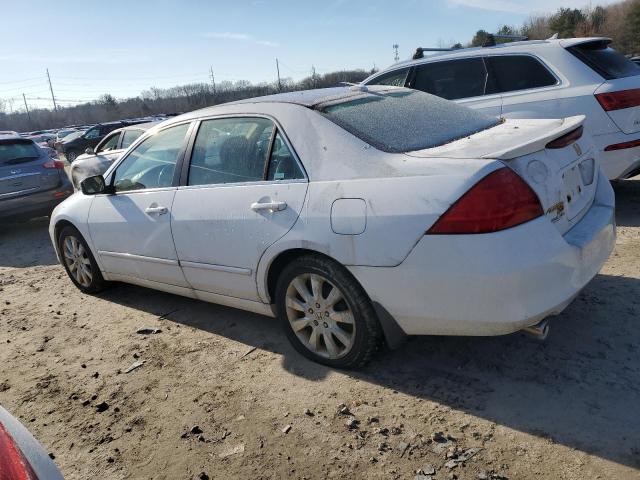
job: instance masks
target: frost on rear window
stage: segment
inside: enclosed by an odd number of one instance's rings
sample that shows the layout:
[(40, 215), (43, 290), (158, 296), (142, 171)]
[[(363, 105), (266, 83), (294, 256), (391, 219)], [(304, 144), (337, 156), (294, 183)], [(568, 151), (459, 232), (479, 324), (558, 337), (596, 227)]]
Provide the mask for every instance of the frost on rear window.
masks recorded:
[(354, 135), (378, 149), (386, 152), (401, 153), (439, 146), (497, 125), (499, 120), (468, 108), (426, 93), (415, 91), (400, 90), (395, 92), (368, 92), (356, 98), (328, 105), (320, 105), (319, 110), (329, 119)]

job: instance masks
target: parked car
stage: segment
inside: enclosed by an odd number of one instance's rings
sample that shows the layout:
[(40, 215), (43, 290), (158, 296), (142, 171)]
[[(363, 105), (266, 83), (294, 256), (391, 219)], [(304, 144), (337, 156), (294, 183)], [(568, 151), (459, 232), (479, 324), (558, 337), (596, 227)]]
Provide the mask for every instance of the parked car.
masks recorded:
[(41, 148), (31, 140), (17, 135), (0, 135), (0, 221), (13, 221), (49, 215), (56, 205), (73, 193), (73, 188), (64, 170), (64, 163), (56, 159), (50, 157), (49, 153)]
[(587, 118), (585, 126), (595, 140), (601, 165), (609, 179), (624, 179), (640, 174), (640, 67), (608, 46), (612, 40), (605, 38), (574, 38), (511, 42), (488, 47), (459, 49), (423, 56), (429, 49), (418, 49), (414, 60), (399, 63), (371, 76), (362, 83), (368, 85), (399, 85), (431, 93), (492, 115), (514, 118), (556, 118), (584, 114)]
[(639, 65), (640, 65), (640, 56), (634, 56), (636, 57), (631, 57), (630, 60), (635, 63)]
[(78, 131), (77, 129), (61, 129), (56, 132), (56, 137), (55, 142), (59, 142), (66, 137)]
[(63, 480), (62, 474), (42, 446), (21, 423), (0, 405), (0, 478), (8, 480)]
[(561, 312), (596, 274), (615, 246), (614, 191), (598, 165), (590, 137), (582, 136), (584, 116), (555, 120), (500, 120), (423, 92), (401, 88), (357, 86), (280, 94), (212, 107), (176, 117), (151, 129), (102, 175), (84, 179), (80, 191), (55, 209), (50, 222), (50, 235), (59, 258), (73, 283), (85, 293), (103, 290), (107, 281), (121, 281), (278, 317), (295, 348), (313, 360), (336, 367), (354, 367), (366, 363), (384, 338), (393, 346), (405, 335), (499, 335), (526, 329), (542, 337), (547, 332), (546, 316)]
[(116, 129), (137, 123), (137, 122), (116, 121), (96, 125), (90, 128), (81, 134), (73, 137), (70, 135), (61, 141), (56, 143), (55, 146), (60, 155), (64, 155), (68, 162), (72, 163), (81, 154), (89, 147), (93, 148), (109, 133)]
[(115, 160), (139, 137), (150, 128), (160, 122), (150, 122), (126, 127), (115, 130), (109, 134), (96, 146), (95, 150), (89, 147), (86, 150), (84, 154), (78, 156), (69, 169), (69, 174), (75, 189), (78, 189), (81, 181), (88, 176), (98, 175), (104, 173), (114, 160)]

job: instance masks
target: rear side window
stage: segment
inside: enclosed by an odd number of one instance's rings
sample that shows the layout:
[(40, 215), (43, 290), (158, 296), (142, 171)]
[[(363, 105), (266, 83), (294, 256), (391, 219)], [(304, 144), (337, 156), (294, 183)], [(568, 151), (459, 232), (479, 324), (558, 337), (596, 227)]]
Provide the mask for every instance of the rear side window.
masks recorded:
[(502, 56), (490, 56), (485, 59), (493, 75), (495, 92), (490, 93), (500, 93), (544, 87), (557, 84), (557, 79), (540, 61), (533, 57), (525, 55), (504, 55)]
[(367, 83), (369, 85), (380, 85), (393, 86), (404, 87), (406, 82), (407, 76), (410, 68), (403, 68), (405, 69), (396, 70), (382, 75)]
[(450, 100), (473, 97), (484, 95), (487, 78), (487, 72), (482, 58), (473, 58), (429, 63), (416, 67), (415, 76), (410, 86), (415, 89), (435, 95)]
[(401, 153), (435, 147), (489, 128), (499, 123), (498, 119), (446, 100), (419, 91), (404, 89), (393, 89), (384, 93), (376, 92), (366, 93), (333, 103), (320, 104), (316, 107), (324, 116), (357, 137), (382, 151), (394, 153)]
[(140, 137), (143, 132), (140, 130), (125, 130), (123, 134), (122, 145), (121, 143), (121, 148), (124, 149), (128, 148), (138, 137)]
[(0, 142), (0, 166), (12, 165), (29, 161), (39, 157), (39, 151), (32, 141), (24, 140), (14, 140), (10, 141), (6, 141)]
[(566, 49), (571, 53), (603, 77), (608, 80), (633, 76), (640, 75), (640, 66), (628, 59), (623, 55), (608, 46), (610, 41), (597, 41), (580, 44)]

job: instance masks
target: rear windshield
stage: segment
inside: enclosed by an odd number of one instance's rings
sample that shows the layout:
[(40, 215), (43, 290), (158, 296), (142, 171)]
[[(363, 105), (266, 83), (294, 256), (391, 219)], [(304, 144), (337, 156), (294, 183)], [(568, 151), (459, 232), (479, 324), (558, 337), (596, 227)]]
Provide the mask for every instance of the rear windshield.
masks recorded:
[(436, 147), (499, 124), (499, 119), (478, 112), (427, 93), (402, 89), (397, 91), (369, 92), (352, 99), (324, 106), (318, 108), (326, 117), (346, 130), (379, 150), (394, 153), (400, 153)]
[(0, 166), (6, 165), (10, 165), (25, 162), (39, 157), (39, 151), (32, 141), (26, 140), (13, 140), (9, 141), (0, 141)]
[(598, 73), (604, 78), (609, 80), (614, 79), (640, 75), (640, 66), (639, 66), (615, 50), (609, 47), (609, 41), (596, 41), (578, 45), (568, 48), (568, 51), (578, 58)]

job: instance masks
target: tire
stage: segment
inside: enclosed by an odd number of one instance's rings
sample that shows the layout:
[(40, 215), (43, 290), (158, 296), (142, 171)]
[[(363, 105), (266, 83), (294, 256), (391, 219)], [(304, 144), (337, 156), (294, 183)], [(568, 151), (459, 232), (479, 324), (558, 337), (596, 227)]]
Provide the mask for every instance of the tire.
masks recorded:
[(68, 225), (63, 228), (58, 237), (58, 246), (60, 254), (60, 259), (69, 277), (78, 289), (85, 293), (92, 294), (98, 293), (106, 287), (106, 283), (102, 276), (99, 268), (92, 253), (83, 237), (75, 227)]
[(78, 152), (77, 152), (73, 150), (70, 151), (65, 153), (65, 158), (66, 158), (68, 163), (73, 163), (78, 156)]
[(382, 332), (375, 311), (367, 294), (354, 278), (343, 266), (332, 260), (316, 255), (306, 255), (293, 260), (280, 274), (276, 288), (276, 306), (278, 317), (289, 340), (297, 351), (313, 361), (335, 368), (358, 368), (364, 366), (372, 357), (381, 344)]

